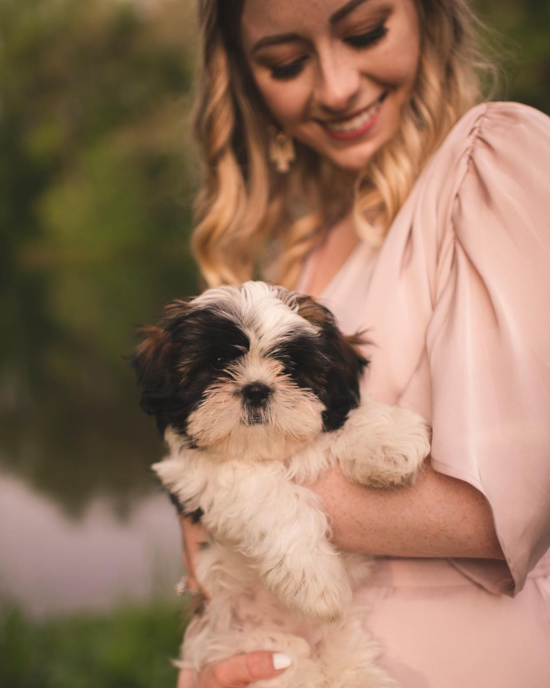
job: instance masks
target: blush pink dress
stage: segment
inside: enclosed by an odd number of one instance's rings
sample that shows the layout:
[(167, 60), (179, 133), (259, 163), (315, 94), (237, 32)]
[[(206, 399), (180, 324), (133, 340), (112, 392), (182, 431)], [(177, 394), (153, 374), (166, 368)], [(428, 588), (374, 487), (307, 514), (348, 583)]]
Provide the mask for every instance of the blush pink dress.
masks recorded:
[[(377, 345), (368, 352), (371, 362), (363, 390), (383, 402), (411, 407), (424, 416), (433, 426), (432, 465), (437, 471), (470, 483), (485, 495), (491, 506), (506, 562), (483, 560), (408, 559), (382, 558), (359, 598), (370, 608), (364, 623), (384, 648), (383, 664), (403, 688), (550, 688), (550, 465), (550, 118), (520, 104), (493, 103), (476, 106), (458, 123), (426, 167), (379, 250), (361, 243), (321, 296), (347, 334), (367, 328), (369, 339)], [(314, 254), (306, 265), (298, 288), (306, 289), (317, 259)], [(196, 685), (193, 672), (185, 672), (188, 687)], [(253, 605), (262, 606), (261, 594)]]
[[(463, 117), (425, 168), (380, 249), (361, 243), (323, 293), (320, 299), (335, 313), (345, 333), (368, 328), (371, 364), (363, 390), (384, 402), (410, 407), (423, 415), (433, 426), (432, 465), (437, 471), (468, 482), (484, 494), (492, 507), (497, 533), (507, 562), (472, 560), (383, 559), (360, 597), (370, 605), (367, 627), (383, 645), (387, 670), (406, 688), (550, 688), (550, 458), (550, 119), (536, 110), (511, 102), (478, 105)], [(311, 257), (300, 283), (305, 288), (316, 261)]]

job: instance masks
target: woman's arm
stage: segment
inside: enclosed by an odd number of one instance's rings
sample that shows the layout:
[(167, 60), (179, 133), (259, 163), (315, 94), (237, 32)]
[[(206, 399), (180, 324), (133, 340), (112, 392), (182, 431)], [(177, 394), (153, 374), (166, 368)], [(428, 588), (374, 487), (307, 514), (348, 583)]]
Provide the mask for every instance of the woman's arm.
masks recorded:
[(465, 482), (436, 472), (428, 465), (414, 486), (390, 490), (381, 490), (349, 483), (338, 468), (326, 473), (311, 487), (323, 500), (332, 525), (334, 542), (343, 549), (383, 556), (409, 557), (505, 559), (496, 534), (491, 509), (486, 499), (477, 489)]
[[(505, 559), (496, 534), (491, 508), (483, 495), (468, 483), (436, 472), (428, 465), (414, 486), (390, 490), (375, 489), (350, 483), (339, 469), (331, 469), (310, 487), (323, 499), (326, 511), (331, 521), (334, 542), (341, 548), (381, 556), (412, 557)], [(189, 519), (181, 518), (184, 543), (184, 563), (191, 589), (199, 589), (194, 573), (194, 556), (206, 534), (199, 525), (192, 525)]]
[[(496, 535), (490, 506), (484, 496), (468, 483), (437, 473), (428, 465), (414, 486), (391, 490), (380, 490), (349, 483), (338, 468), (328, 471), (311, 487), (323, 500), (332, 524), (334, 541), (341, 548), (370, 554), (403, 557), (432, 557), (436, 558), (463, 557), (505, 559)], [(223, 682), (211, 672), (227, 671), (232, 680), (233, 672), (238, 670), (243, 657), (233, 657), (203, 674), (197, 682), (186, 672), (181, 672), (178, 688), (211, 688), (236, 685), (233, 681)], [(192, 525), (189, 519), (181, 518), (184, 543), (184, 560), (190, 585), (194, 590), (199, 587), (194, 574), (194, 557), (205, 534), (200, 526)], [(262, 671), (269, 669), (269, 658), (263, 657)], [(243, 680), (237, 685), (246, 685)]]

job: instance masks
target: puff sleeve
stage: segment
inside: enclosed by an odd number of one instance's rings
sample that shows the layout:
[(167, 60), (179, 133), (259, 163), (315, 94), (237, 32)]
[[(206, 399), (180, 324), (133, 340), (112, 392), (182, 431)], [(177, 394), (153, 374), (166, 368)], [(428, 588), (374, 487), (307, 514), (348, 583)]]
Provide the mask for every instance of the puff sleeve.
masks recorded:
[(493, 511), (497, 532), (507, 563), (467, 560), (452, 561), (461, 571), (495, 593), (515, 594), (522, 589), (527, 574), (550, 546), (550, 119), (536, 110), (518, 104), (496, 103), (477, 107), (465, 160), (460, 160), (464, 170), (448, 208), (446, 236), (441, 242), (435, 308), (425, 337), (431, 378), (433, 439), (432, 460), (435, 470), (471, 483), (485, 495)]

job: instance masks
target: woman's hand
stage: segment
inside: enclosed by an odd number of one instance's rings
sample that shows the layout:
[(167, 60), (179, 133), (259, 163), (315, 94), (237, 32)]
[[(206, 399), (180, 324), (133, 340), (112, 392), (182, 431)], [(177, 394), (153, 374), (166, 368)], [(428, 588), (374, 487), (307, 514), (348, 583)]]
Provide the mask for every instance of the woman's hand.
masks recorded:
[[(253, 682), (278, 676), (290, 665), (290, 660), (287, 655), (265, 651), (259, 651), (235, 656), (208, 666), (199, 677), (194, 671), (183, 669), (179, 673), (177, 688), (242, 688)], [(202, 543), (208, 540), (207, 532), (198, 524), (194, 524), (189, 517), (180, 517), (183, 545), (183, 562), (185, 569), (187, 581), (187, 586), (191, 593), (200, 591), (209, 599), (209, 594), (200, 583), (196, 575), (196, 554), (200, 549)]]
[[(200, 676), (189, 670), (181, 670), (178, 681), (177, 688), (244, 688), (253, 682), (273, 678), (281, 674), (290, 664), (290, 659), (284, 654), (265, 651), (259, 651), (235, 656), (214, 664), (209, 664)], [(275, 666), (281, 667), (276, 670)]]

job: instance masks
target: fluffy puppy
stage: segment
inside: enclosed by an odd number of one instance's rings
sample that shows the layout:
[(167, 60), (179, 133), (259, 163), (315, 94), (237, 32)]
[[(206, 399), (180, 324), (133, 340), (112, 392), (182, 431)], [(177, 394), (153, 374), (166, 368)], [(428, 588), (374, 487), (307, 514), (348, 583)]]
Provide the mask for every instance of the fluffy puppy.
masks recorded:
[(143, 410), (154, 416), (169, 448), (169, 456), (152, 468), (185, 513), (199, 512), (212, 540), (198, 558), (198, 576), (212, 596), (202, 616), (193, 622), (182, 647), (182, 663), (199, 671), (208, 663), (242, 652), (263, 649), (287, 653), (293, 666), (276, 679), (254, 685), (279, 688), (386, 688), (397, 685), (377, 665), (379, 650), (363, 628), (364, 609), (350, 604), (353, 589), (369, 575), (369, 558), (337, 552), (330, 541), (330, 529), (319, 499), (305, 486), (338, 462), (349, 481), (379, 487), (399, 486), (414, 481), (429, 450), (428, 430), (422, 418), (407, 410), (385, 406), (368, 399), (360, 401), (359, 382), (367, 362), (358, 350), (360, 339), (342, 336), (331, 313), (312, 299), (259, 281), (209, 290), (195, 299), (170, 302), (158, 327), (142, 328), (143, 339), (132, 359), (141, 388)]

